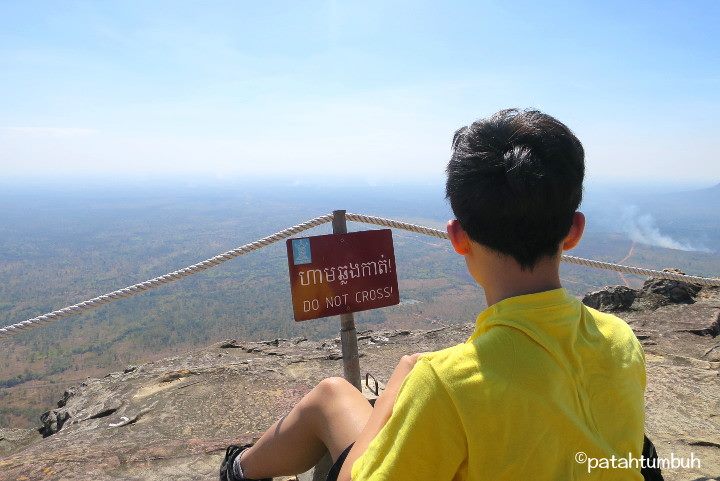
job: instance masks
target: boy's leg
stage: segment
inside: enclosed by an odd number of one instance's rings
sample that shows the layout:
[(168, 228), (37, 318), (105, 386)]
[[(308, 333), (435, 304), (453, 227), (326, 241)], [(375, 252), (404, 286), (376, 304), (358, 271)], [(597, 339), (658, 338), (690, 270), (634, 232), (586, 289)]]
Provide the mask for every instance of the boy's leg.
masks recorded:
[(312, 390), (285, 416), (272, 425), (261, 437), (253, 447), (242, 454), (241, 464), (245, 477), (256, 479), (277, 476), (287, 476), (307, 471), (318, 462), (327, 449), (335, 461), (345, 448), (356, 440), (369, 418), (372, 408), (363, 395), (354, 387), (342, 378), (329, 378), (322, 381)]

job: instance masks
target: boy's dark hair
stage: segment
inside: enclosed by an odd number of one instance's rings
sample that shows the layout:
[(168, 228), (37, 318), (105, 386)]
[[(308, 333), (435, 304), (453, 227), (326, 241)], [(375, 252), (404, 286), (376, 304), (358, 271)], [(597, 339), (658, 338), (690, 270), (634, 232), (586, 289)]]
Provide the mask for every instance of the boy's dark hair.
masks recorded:
[(472, 240), (501, 253), (511, 256), (525, 269), (532, 269), (541, 257), (555, 255), (560, 243), (569, 231), (573, 216), (582, 199), (582, 183), (584, 175), (584, 151), (582, 145), (568, 127), (549, 115), (533, 110), (507, 109), (458, 130), (453, 139), (453, 153), (447, 167), (446, 195), (460, 224)]

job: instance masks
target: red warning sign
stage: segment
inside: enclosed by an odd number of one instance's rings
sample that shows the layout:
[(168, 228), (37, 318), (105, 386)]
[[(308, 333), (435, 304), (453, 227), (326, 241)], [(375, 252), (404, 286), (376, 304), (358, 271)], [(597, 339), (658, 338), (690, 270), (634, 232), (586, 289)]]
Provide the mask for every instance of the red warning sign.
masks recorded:
[(399, 294), (391, 229), (383, 229), (291, 239), (286, 242), (295, 321), (301, 321), (399, 304)]

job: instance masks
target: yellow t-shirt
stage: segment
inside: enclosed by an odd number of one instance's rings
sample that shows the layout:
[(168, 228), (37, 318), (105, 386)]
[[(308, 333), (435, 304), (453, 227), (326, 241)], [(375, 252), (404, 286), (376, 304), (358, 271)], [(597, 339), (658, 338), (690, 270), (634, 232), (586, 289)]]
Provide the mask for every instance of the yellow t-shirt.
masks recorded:
[(536, 481), (588, 479), (629, 481), (643, 479), (638, 469), (593, 469), (588, 475), (588, 465), (575, 461), (580, 451), (592, 458), (639, 457), (643, 445), (645, 372), (643, 349), (629, 326), (617, 317), (588, 308), (562, 288), (544, 292), (508, 298), (488, 308), (478, 316), (475, 331), (466, 343), (435, 352), (421, 358), (403, 383), (389, 420), (352, 467), (352, 480), (432, 481), (453, 480), (532, 480)]

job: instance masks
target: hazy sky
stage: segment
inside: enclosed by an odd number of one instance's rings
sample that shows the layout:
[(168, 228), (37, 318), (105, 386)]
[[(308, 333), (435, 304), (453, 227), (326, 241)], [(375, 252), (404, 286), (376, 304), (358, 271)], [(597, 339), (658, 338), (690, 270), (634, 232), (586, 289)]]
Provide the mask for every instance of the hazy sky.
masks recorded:
[(567, 123), (585, 144), (590, 179), (681, 180), (720, 181), (720, 34), (720, 2), (519, 2), (499, 1), (427, 2), (123, 1), (4, 1), (0, 2), (0, 168), (6, 177), (39, 176), (52, 179), (79, 174), (111, 179), (124, 175), (236, 177), (278, 175), (301, 178), (319, 174), (384, 182), (441, 178), (454, 129), (506, 106), (537, 107)]

